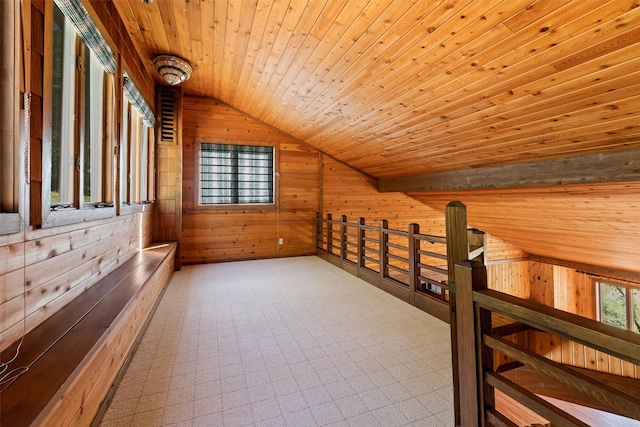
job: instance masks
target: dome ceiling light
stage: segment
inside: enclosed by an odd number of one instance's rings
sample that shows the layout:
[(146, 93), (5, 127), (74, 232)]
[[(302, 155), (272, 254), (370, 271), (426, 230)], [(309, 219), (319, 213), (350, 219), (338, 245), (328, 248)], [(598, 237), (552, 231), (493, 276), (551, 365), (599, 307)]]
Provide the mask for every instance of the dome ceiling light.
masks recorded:
[(170, 85), (176, 85), (188, 80), (193, 70), (191, 65), (185, 60), (172, 55), (159, 55), (152, 59), (154, 66), (160, 76)]

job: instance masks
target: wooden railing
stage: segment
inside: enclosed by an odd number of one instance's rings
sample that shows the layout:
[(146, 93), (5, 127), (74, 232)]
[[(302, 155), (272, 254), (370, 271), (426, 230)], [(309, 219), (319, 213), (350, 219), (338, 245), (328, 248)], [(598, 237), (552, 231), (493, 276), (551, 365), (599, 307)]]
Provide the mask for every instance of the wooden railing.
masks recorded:
[(450, 297), (455, 306), (455, 329), (452, 334), (456, 341), (452, 342), (455, 372), (453, 376), (458, 378), (458, 384), (454, 384), (457, 402), (464, 402), (463, 408), (456, 402), (456, 425), (471, 426), (514, 426), (519, 425), (496, 408), (496, 390), (557, 426), (584, 426), (589, 425), (574, 414), (569, 413), (533, 392), (513, 381), (493, 366), (494, 352), (498, 352), (514, 360), (513, 366), (525, 366), (543, 376), (550, 388), (554, 383), (568, 388), (568, 392), (582, 397), (582, 401), (596, 401), (610, 412), (640, 421), (640, 397), (635, 389), (612, 386), (611, 382), (601, 380), (587, 373), (550, 360), (502, 337), (491, 321), (496, 316), (511, 319), (521, 325), (562, 337), (635, 364), (640, 366), (640, 335), (530, 301), (487, 289), (486, 270), (483, 264), (464, 260), (456, 265), (456, 284), (450, 284)]
[[(364, 217), (350, 222), (344, 214), (335, 220), (330, 213), (325, 219), (318, 215), (317, 226), (317, 254), (327, 260), (351, 273), (447, 322), (450, 321), (448, 284), (450, 280), (450, 274), (447, 255), (450, 251), (451, 241), (448, 243), (445, 237), (421, 234), (419, 224), (411, 223), (406, 231), (390, 229), (387, 220), (382, 220), (376, 225), (366, 225)], [(476, 230), (466, 231), (466, 218), (462, 228), (464, 236), (464, 256), (458, 260), (482, 255), (482, 239), (469, 250), (469, 236), (481, 236)]]

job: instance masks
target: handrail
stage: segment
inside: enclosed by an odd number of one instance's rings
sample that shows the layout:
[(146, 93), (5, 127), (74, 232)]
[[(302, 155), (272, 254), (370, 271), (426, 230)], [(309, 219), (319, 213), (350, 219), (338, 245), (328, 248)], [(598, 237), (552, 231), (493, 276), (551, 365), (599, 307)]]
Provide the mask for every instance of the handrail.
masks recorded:
[(539, 329), (591, 347), (635, 364), (640, 365), (640, 335), (636, 333), (611, 326), (598, 321), (580, 316), (550, 307), (540, 303), (519, 298), (493, 290), (486, 289), (473, 292), (473, 299), (479, 307), (507, 316), (512, 319)]
[(446, 244), (446, 238), (437, 236), (420, 234), (414, 234), (414, 237), (418, 238), (423, 241), (428, 241), (426, 242), (435, 243)]
[(456, 416), (461, 418), (455, 422), (464, 425), (483, 425), (484, 421), (499, 420), (499, 425), (513, 425), (495, 406), (494, 389), (498, 390), (548, 420), (554, 425), (585, 426), (577, 414), (570, 414), (522, 386), (505, 377), (500, 370), (493, 367), (494, 359), (493, 352), (497, 352), (522, 366), (526, 366), (550, 379), (569, 387), (585, 401), (597, 401), (617, 414), (640, 420), (640, 398), (627, 390), (618, 388), (587, 374), (552, 360), (521, 345), (503, 338), (494, 331), (491, 320), (494, 313), (507, 317), (528, 327), (561, 337), (640, 366), (640, 335), (532, 301), (519, 298), (493, 290), (487, 289), (486, 268), (478, 262), (464, 261), (456, 265), (456, 284), (450, 287), (452, 303), (456, 305), (455, 322), (456, 330), (451, 333), (456, 337), (455, 348), (466, 350), (454, 353), (459, 381), (455, 394), (463, 402), (477, 401), (477, 406), (468, 406)]
[[(448, 268), (441, 261), (448, 261), (447, 250), (447, 238), (428, 234), (421, 234), (417, 224), (410, 224), (407, 230), (389, 229), (387, 221), (380, 221), (378, 225), (366, 224), (364, 219), (349, 220), (343, 215), (333, 217), (330, 213), (324, 218), (317, 216), (317, 248), (319, 253), (334, 257), (341, 267), (351, 269), (354, 273), (367, 279), (383, 289), (391, 289), (398, 284), (408, 286), (410, 293), (406, 300), (413, 304), (416, 299), (415, 294), (419, 294), (446, 305), (449, 303)], [(437, 316), (448, 321), (448, 315)]]
[[(346, 215), (341, 215), (339, 219), (333, 219), (332, 214), (327, 214), (325, 219), (318, 213), (317, 220), (316, 253), (328, 261), (336, 265), (444, 321), (451, 323), (452, 337), (452, 344), (456, 343), (456, 311), (455, 300), (450, 298), (450, 289), (456, 282), (454, 265), (466, 259), (483, 259), (485, 251), (475, 248), (483, 244), (483, 239), (478, 239), (480, 233), (468, 230), (466, 216), (466, 208), (461, 202), (451, 202), (445, 208), (445, 225), (447, 237), (435, 236), (420, 233), (419, 224), (409, 224), (407, 231), (389, 229), (388, 220), (380, 220), (378, 226), (365, 225), (365, 218), (358, 218), (358, 222), (348, 222)], [(345, 249), (350, 246), (345, 242), (347, 228), (351, 231), (355, 227), (356, 255), (349, 252)], [(452, 362), (454, 374), (453, 380), (454, 390), (458, 390), (458, 361), (453, 357)], [(454, 393), (455, 422), (459, 425), (460, 403), (458, 395)], [(424, 250), (421, 245), (435, 245), (429, 250)], [(472, 242), (474, 248), (470, 250), (469, 235), (473, 237)], [(398, 263), (408, 264), (408, 268), (400, 268)], [(366, 255), (373, 254), (378, 255), (377, 260)], [(501, 415), (495, 414), (494, 419), (499, 420)], [(437, 265), (430, 263), (428, 259), (435, 260)], [(441, 260), (446, 260), (446, 269), (442, 264)], [(400, 244), (404, 238), (406, 243)]]

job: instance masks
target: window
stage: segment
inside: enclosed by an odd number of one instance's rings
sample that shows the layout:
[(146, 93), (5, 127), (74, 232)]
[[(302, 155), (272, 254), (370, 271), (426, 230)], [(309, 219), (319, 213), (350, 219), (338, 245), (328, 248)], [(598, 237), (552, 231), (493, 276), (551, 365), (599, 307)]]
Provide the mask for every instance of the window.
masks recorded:
[(123, 102), (122, 132), (120, 144), (120, 162), (121, 202), (126, 205), (133, 203), (149, 203), (153, 192), (149, 187), (149, 164), (153, 161), (150, 155), (150, 144), (153, 144), (152, 130), (149, 121), (153, 119), (152, 114), (125, 73), (124, 79), (125, 83)]
[(95, 54), (82, 42), (72, 23), (58, 7), (54, 5), (52, 66), (53, 74), (51, 94), (52, 110), (51, 159), (51, 174), (49, 199), (51, 210), (66, 208), (81, 208), (85, 204), (97, 205), (104, 202), (103, 192), (105, 185), (102, 169), (105, 90), (105, 71)]
[(640, 288), (627, 285), (601, 282), (597, 282), (599, 301), (599, 320), (607, 324), (636, 332), (640, 332)]
[(274, 204), (274, 148), (265, 146), (251, 146), (207, 143), (200, 143), (199, 167), (200, 175), (199, 205), (254, 204)]

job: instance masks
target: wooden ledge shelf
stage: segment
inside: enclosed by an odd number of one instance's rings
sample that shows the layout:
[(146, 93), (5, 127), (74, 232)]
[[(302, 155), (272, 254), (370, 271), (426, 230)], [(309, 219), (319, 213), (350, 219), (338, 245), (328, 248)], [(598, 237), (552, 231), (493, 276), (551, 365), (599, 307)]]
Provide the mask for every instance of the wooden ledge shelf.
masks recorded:
[[(141, 251), (124, 263), (26, 335), (17, 357), (6, 371), (28, 367), (27, 371), (10, 383), (3, 385), (0, 397), (0, 424), (14, 427), (37, 425), (89, 425), (124, 362), (163, 290), (173, 274), (176, 243), (168, 243)], [(17, 342), (1, 353), (2, 361), (9, 360), (16, 354)]]

